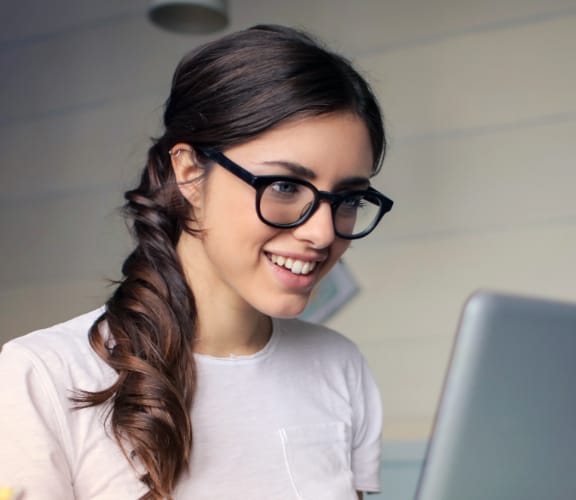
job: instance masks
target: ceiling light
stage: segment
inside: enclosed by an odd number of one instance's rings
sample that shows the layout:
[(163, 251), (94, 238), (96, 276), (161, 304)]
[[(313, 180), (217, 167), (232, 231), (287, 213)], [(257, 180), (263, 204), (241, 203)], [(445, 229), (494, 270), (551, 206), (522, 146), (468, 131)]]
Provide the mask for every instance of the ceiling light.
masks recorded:
[(205, 34), (217, 31), (225, 28), (228, 23), (227, 6), (227, 0), (150, 0), (149, 11), (149, 18), (156, 25), (167, 30), (180, 33), (199, 34)]

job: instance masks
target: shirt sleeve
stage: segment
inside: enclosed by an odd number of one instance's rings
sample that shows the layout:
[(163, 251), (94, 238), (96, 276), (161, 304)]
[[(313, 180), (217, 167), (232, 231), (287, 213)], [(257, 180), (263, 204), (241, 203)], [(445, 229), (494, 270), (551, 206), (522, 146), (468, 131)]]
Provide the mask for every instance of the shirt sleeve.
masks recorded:
[(356, 371), (356, 380), (355, 389), (352, 396), (353, 406), (352, 451), (352, 469), (354, 476), (354, 484), (357, 491), (380, 492), (380, 475), (381, 441), (383, 415), (380, 392), (364, 357), (360, 353), (360, 359)]
[(0, 354), (0, 486), (9, 487), (22, 492), (24, 500), (73, 500), (72, 476), (66, 450), (66, 434), (64, 413), (52, 378), (46, 368), (32, 352), (15, 342), (10, 342), (4, 346)]

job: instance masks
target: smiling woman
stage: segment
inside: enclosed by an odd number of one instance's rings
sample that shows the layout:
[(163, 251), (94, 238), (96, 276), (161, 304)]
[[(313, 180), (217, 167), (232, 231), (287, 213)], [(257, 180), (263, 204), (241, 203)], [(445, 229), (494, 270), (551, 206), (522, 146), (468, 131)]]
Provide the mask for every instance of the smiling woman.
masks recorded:
[(259, 26), (227, 36), (192, 51), (177, 67), (164, 114), (165, 133), (153, 143), (139, 185), (126, 193), (126, 214), (132, 223), (136, 246), (123, 265), (123, 278), (104, 308), (8, 343), (0, 355), (0, 377), (13, 382), (0, 388), (4, 408), (0, 416), (0, 483), (24, 489), (27, 500), (128, 498), (153, 499), (211, 499), (248, 498), (256, 500), (351, 500), (364, 491), (378, 491), (381, 420), (380, 396), (364, 359), (354, 344), (337, 332), (293, 318), (305, 309), (313, 289), (347, 250), (351, 240), (367, 236), (392, 207), (392, 201), (369, 185), (371, 177), (379, 170), (386, 144), (379, 107), (367, 83), (345, 59), (325, 49), (303, 32), (277, 26)]

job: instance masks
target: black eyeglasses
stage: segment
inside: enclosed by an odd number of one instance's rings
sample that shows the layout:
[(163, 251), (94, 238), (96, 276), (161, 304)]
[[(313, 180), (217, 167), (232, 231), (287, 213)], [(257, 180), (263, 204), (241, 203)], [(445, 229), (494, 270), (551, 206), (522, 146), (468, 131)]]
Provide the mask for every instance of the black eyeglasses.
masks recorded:
[(376, 226), (384, 215), (392, 209), (393, 201), (373, 188), (335, 193), (320, 191), (311, 183), (295, 177), (274, 175), (256, 176), (231, 160), (222, 153), (213, 149), (195, 148), (201, 153), (256, 189), (256, 212), (263, 223), (276, 228), (293, 228), (303, 224), (316, 212), (322, 200), (326, 200), (331, 206), (335, 233), (338, 237), (351, 240), (361, 238), (369, 234)]

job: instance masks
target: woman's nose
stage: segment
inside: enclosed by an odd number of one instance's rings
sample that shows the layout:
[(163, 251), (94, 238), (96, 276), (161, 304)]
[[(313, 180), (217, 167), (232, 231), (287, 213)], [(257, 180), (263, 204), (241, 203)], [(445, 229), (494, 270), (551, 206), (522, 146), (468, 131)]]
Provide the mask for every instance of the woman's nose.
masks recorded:
[(308, 241), (313, 248), (320, 249), (325, 248), (331, 245), (335, 237), (332, 209), (329, 202), (321, 201), (317, 209), (308, 220), (301, 225), (293, 229), (294, 236), (299, 239)]

